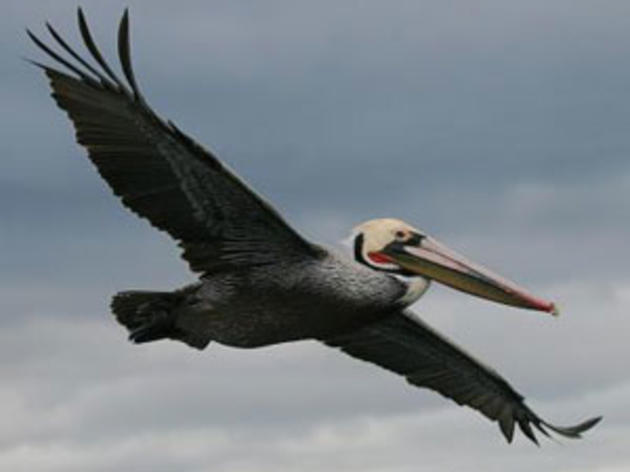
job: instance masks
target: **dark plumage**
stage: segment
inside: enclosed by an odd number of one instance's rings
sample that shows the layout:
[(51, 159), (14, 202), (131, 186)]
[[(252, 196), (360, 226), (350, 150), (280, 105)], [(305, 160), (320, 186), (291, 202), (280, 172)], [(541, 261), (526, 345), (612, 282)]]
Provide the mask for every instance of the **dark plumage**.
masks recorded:
[(138, 344), (165, 338), (181, 341), (201, 350), (213, 341), (236, 347), (253, 347), (303, 339), (316, 339), (360, 359), (371, 362), (404, 376), (412, 385), (429, 388), (498, 422), (508, 442), (512, 440), (515, 422), (527, 437), (536, 442), (532, 426), (547, 436), (549, 431), (575, 438), (598, 422), (598, 417), (572, 427), (556, 427), (540, 419), (500, 375), (474, 359), (413, 315), (406, 307), (422, 295), (430, 283), (423, 275), (483, 297), (526, 308), (551, 311), (555, 308), (475, 266), (468, 266), (451, 254), (443, 260), (442, 247), (420, 232), (397, 220), (377, 220), (361, 226), (355, 241), (356, 262), (302, 239), (277, 212), (213, 155), (176, 127), (156, 115), (141, 94), (131, 65), (128, 12), (124, 12), (118, 34), (118, 52), (125, 81), (118, 77), (101, 56), (80, 8), (77, 17), (82, 38), (96, 67), (74, 51), (48, 23), (49, 34), (71, 59), (65, 58), (28, 31), (34, 43), (69, 72), (33, 62), (48, 75), (56, 103), (67, 112), (75, 127), (77, 141), (84, 146), (97, 170), (126, 207), (178, 241), (191, 270), (200, 274), (199, 282), (172, 292), (124, 291), (114, 296), (111, 307), (118, 321), (130, 330), (130, 339)]

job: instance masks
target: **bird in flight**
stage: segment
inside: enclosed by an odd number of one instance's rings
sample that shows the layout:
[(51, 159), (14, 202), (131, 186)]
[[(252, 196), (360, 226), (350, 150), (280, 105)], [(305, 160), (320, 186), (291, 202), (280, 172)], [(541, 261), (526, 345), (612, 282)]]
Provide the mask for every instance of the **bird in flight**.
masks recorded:
[(404, 377), (412, 385), (431, 389), (496, 421), (508, 442), (512, 441), (516, 423), (527, 437), (537, 444), (534, 429), (548, 436), (550, 431), (574, 439), (600, 421), (600, 416), (569, 427), (554, 426), (539, 417), (505, 379), (430, 327), (407, 307), (423, 295), (432, 281), (499, 303), (558, 314), (554, 304), (538, 298), (517, 285), (472, 262), (411, 225), (396, 219), (375, 219), (357, 226), (351, 235), (352, 258), (306, 240), (285, 221), (280, 214), (221, 161), (171, 122), (161, 119), (148, 104), (139, 89), (131, 64), (128, 10), (123, 13), (118, 32), (118, 52), (123, 79), (110, 67), (97, 47), (80, 7), (77, 24), (92, 62), (79, 55), (48, 22), (46, 26), (60, 53), (27, 30), (34, 43), (65, 70), (32, 61), (47, 74), (57, 106), (66, 111), (75, 128), (77, 139), (104, 180), (127, 208), (176, 239), (191, 270), (199, 275), (198, 282), (170, 292), (127, 290), (114, 295), (110, 306), (117, 320), (129, 330), (129, 339), (137, 344), (168, 338), (202, 350), (212, 341), (234, 347), (251, 348), (298, 340), (315, 339), (348, 355), (380, 366)]

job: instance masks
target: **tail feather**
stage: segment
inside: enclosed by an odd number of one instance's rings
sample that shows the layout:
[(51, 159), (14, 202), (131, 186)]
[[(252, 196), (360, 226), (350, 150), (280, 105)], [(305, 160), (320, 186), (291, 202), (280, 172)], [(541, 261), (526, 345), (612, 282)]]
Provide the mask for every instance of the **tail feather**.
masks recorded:
[(173, 294), (169, 292), (141, 291), (124, 291), (116, 294), (112, 299), (111, 304), (111, 308), (116, 318), (119, 322), (130, 330), (133, 330), (145, 324), (152, 317), (148, 312), (147, 308), (157, 308), (157, 303), (164, 305), (164, 308), (171, 308), (174, 300)]
[(129, 339), (135, 343), (144, 343), (164, 339), (171, 339), (178, 340), (198, 349), (202, 349), (206, 347), (210, 340), (203, 336), (186, 332), (177, 326), (177, 309), (183, 301), (182, 293), (175, 292), (138, 291), (121, 291), (112, 297), (111, 308), (113, 313), (118, 321), (129, 330)]

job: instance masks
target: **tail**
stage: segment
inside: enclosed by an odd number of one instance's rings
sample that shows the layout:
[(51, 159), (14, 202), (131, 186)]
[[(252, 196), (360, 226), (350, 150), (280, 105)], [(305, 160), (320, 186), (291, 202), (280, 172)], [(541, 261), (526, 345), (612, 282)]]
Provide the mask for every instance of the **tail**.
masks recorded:
[(184, 331), (177, 326), (177, 309), (185, 299), (181, 292), (123, 291), (113, 296), (111, 303), (111, 309), (118, 322), (129, 330), (129, 339), (133, 342), (139, 344), (164, 339), (170, 339), (182, 341), (192, 347), (199, 349), (204, 349), (210, 341), (206, 336)]

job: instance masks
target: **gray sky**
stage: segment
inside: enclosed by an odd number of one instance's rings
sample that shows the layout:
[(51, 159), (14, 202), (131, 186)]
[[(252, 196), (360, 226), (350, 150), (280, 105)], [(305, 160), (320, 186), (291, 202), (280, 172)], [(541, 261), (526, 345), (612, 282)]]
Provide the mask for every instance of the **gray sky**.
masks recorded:
[(495, 305), (435, 286), (415, 307), (424, 318), (504, 374), (527, 397), (532, 408), (554, 423), (570, 423), (601, 413), (606, 420), (581, 441), (544, 442), (539, 450), (520, 437), (508, 447), (494, 424), (427, 391), (413, 389), (394, 376), (313, 343), (299, 343), (245, 352), (213, 345), (201, 353), (168, 341), (133, 347), (108, 312), (109, 297), (118, 290), (133, 288), (172, 288), (192, 281), (171, 240), (121, 208), (75, 143), (68, 120), (52, 103), (43, 75), (20, 60), (21, 55), (42, 59), (23, 33), (25, 25), (44, 35), (43, 22), (48, 19), (76, 45), (75, 1), (9, 1), (0, 20), (1, 86), (0, 159), (0, 469), (19, 472), (150, 471), (442, 471), (624, 471), (630, 469), (629, 344), (630, 276), (628, 266), (630, 175), (630, 4), (626, 1), (318, 1), (187, 1), (178, 6), (162, 0), (82, 2), (101, 48), (112, 58), (117, 21), (125, 5), (130, 5), (135, 70), (152, 106), (211, 148), (278, 207), (301, 232), (314, 239), (335, 242), (361, 220), (384, 216), (401, 217), (488, 266), (559, 302), (564, 314), (558, 319)]

